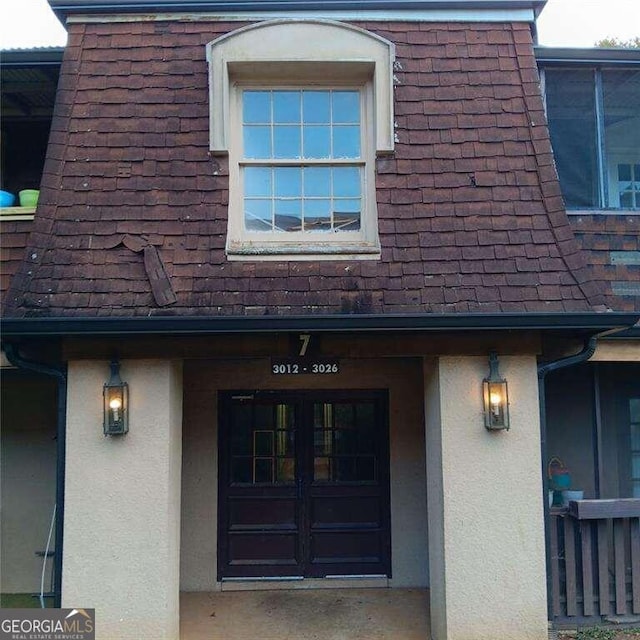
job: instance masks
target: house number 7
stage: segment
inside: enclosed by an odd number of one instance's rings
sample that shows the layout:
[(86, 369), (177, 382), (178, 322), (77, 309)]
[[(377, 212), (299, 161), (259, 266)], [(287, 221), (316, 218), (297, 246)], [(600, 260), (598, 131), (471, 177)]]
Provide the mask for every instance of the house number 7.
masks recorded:
[(299, 352), (299, 356), (304, 357), (306, 354), (309, 344), (311, 336), (308, 334), (300, 334), (299, 337), (301, 344)]

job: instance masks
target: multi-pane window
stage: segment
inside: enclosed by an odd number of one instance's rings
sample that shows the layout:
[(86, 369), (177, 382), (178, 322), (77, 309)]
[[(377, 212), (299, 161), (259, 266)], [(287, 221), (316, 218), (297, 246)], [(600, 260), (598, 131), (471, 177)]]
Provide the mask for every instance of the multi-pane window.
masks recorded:
[(544, 71), (547, 114), (552, 144), (562, 192), (568, 209), (594, 208), (629, 209), (640, 209), (639, 185), (640, 171), (640, 70), (632, 68), (611, 69), (591, 68), (566, 68), (546, 67)]
[(293, 233), (348, 233), (360, 230), (363, 204), (364, 160), (363, 156), (361, 91), (353, 89), (244, 89), (242, 93), (242, 146), (241, 175), (244, 231), (270, 234)]
[(372, 482), (378, 479), (374, 408), (373, 403), (345, 403), (315, 403), (313, 408), (314, 414), (314, 482)]
[(631, 468), (632, 494), (633, 498), (640, 498), (640, 398), (631, 398), (629, 401), (630, 423)]
[(295, 481), (295, 407), (287, 404), (256, 404), (238, 405), (233, 415), (233, 420), (231, 440), (231, 482), (235, 484), (289, 484)]
[(615, 184), (616, 190), (616, 197), (619, 201), (621, 208), (640, 209), (640, 162), (638, 163), (620, 163), (615, 166), (617, 180)]

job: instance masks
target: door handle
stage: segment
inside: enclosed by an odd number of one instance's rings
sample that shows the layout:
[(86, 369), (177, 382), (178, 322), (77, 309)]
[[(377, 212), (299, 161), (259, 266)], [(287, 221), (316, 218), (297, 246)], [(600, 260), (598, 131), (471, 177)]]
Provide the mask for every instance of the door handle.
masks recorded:
[(299, 476), (296, 481), (296, 486), (297, 498), (300, 499), (302, 498), (302, 489), (303, 483), (302, 478), (303, 477)]

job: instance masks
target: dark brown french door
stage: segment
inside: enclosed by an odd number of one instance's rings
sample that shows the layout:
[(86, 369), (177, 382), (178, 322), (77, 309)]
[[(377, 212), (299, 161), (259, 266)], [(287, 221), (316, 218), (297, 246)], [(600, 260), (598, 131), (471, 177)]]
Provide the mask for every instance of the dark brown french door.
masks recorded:
[(361, 575), (390, 575), (389, 470), (387, 408), (387, 393), (382, 391), (310, 391), (306, 392), (234, 392), (221, 394), (219, 417), (219, 578), (286, 577), (315, 577)]

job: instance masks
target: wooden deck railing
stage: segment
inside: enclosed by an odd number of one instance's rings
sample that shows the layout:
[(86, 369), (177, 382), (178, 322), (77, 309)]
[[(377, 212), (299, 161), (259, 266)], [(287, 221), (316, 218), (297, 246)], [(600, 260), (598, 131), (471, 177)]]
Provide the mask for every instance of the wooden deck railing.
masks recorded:
[(556, 622), (584, 620), (598, 621), (605, 617), (640, 615), (640, 499), (622, 499), (618, 500), (586, 500), (570, 503), (568, 508), (552, 508), (550, 517), (551, 603), (553, 617)]

